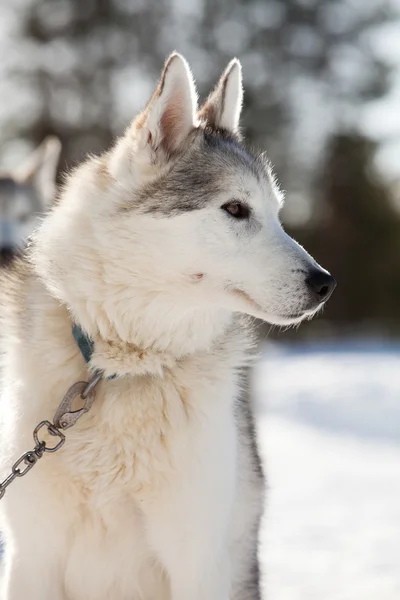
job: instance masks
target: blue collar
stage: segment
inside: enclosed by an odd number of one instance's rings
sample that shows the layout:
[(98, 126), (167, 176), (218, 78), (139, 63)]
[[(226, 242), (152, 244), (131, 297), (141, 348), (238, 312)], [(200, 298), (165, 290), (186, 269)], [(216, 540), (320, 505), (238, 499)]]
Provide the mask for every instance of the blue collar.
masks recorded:
[[(72, 327), (72, 334), (86, 363), (89, 363), (92, 357), (94, 350), (94, 342), (83, 330), (79, 325), (75, 324)], [(113, 376), (106, 377), (107, 380), (111, 380), (117, 377), (117, 374), (111, 375)], [(97, 369), (96, 372), (101, 373)]]

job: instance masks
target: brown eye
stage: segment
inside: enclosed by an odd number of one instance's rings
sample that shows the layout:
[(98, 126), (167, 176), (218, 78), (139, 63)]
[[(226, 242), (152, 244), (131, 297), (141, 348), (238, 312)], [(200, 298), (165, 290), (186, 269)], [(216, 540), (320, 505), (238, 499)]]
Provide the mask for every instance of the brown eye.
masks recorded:
[(231, 201), (220, 207), (231, 216), (236, 219), (241, 220), (248, 219), (250, 215), (250, 210), (248, 206), (238, 201)]

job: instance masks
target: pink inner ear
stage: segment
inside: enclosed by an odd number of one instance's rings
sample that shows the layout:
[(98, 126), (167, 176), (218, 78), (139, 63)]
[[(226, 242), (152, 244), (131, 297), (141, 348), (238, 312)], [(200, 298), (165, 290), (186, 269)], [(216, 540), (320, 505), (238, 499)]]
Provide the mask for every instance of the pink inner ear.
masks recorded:
[(168, 99), (168, 103), (162, 115), (160, 122), (163, 140), (162, 143), (166, 150), (172, 151), (176, 150), (183, 140), (185, 111), (185, 99), (182, 93), (178, 91), (173, 91)]

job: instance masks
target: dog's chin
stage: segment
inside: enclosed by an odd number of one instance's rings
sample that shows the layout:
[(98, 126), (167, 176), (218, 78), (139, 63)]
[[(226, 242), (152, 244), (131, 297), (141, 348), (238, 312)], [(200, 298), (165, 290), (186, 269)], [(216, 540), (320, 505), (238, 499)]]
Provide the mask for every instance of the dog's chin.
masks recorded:
[(310, 309), (302, 309), (285, 314), (277, 314), (263, 307), (255, 301), (246, 293), (242, 290), (235, 289), (233, 292), (236, 296), (245, 302), (246, 308), (243, 312), (273, 325), (282, 326), (289, 326), (298, 324), (305, 320), (311, 319), (322, 307), (324, 303), (321, 303)]
[(316, 314), (322, 308), (324, 303), (319, 303), (315, 308), (306, 310), (302, 310), (298, 312), (290, 314), (284, 315), (269, 316), (269, 317), (266, 321), (273, 325), (281, 326), (285, 326), (296, 325), (300, 323), (305, 320), (309, 320), (313, 318)]
[(282, 326), (286, 326), (295, 325), (300, 323), (308, 318), (311, 318), (312, 315), (309, 316), (306, 311), (294, 314), (287, 315), (266, 315), (263, 319), (272, 325)]

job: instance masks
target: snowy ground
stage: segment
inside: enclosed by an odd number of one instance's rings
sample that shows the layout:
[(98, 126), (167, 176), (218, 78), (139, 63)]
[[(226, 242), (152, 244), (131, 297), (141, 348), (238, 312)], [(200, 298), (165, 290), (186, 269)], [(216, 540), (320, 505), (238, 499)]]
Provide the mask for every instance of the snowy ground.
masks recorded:
[(308, 349), (271, 345), (265, 352), (257, 370), (256, 383), (261, 447), (267, 464), (270, 491), (262, 539), (262, 558), (267, 600), (400, 600), (400, 348), (313, 347)]

